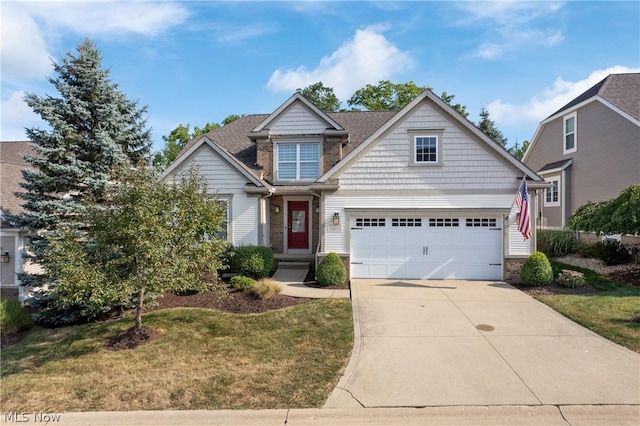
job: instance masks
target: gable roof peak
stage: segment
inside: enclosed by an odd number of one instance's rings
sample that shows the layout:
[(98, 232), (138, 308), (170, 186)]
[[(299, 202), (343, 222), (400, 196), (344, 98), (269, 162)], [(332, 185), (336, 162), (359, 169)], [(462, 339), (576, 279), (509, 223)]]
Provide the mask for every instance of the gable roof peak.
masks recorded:
[(331, 118), (328, 114), (317, 107), (300, 92), (297, 91), (264, 120), (256, 127), (251, 132), (261, 132), (266, 128), (282, 114), (286, 110), (295, 103), (301, 103), (308, 109), (335, 130), (345, 130), (341, 125)]

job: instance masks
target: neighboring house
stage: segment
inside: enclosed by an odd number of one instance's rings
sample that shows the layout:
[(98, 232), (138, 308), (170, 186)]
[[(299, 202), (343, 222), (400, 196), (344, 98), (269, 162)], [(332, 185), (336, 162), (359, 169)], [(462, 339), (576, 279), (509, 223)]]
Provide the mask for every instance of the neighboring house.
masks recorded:
[(626, 187), (640, 183), (640, 73), (627, 74), (611, 74), (541, 122), (523, 159), (524, 163), (544, 178), (552, 187), (540, 193), (536, 218), (540, 228), (563, 228), (578, 208), (590, 201), (597, 202), (616, 198)]
[(20, 283), (16, 274), (23, 272), (37, 272), (38, 267), (24, 262), (23, 256), (25, 241), (28, 236), (28, 232), (14, 226), (5, 219), (6, 215), (19, 213), (23, 211), (22, 205), (23, 201), (15, 195), (15, 192), (23, 190), (19, 183), (23, 181), (22, 170), (28, 167), (23, 157), (24, 154), (34, 155), (30, 142), (0, 142), (0, 214), (1, 218), (0, 233), (0, 254), (5, 255), (0, 264), (0, 286), (4, 289), (18, 289)]
[(208, 182), (210, 191), (228, 204), (225, 235), (234, 245), (251, 244), (271, 246), (278, 260), (315, 260), (335, 251), (343, 258), (352, 278), (415, 278), (506, 279), (533, 250), (535, 238), (525, 241), (517, 229), (515, 195), (522, 179), (526, 176), (532, 199), (535, 191), (547, 185), (539, 176), (487, 137), (469, 121), (427, 89), (399, 112), (350, 112), (324, 113), (297, 92), (271, 114), (245, 116), (189, 142), (176, 160), (161, 176), (171, 182), (195, 164)]

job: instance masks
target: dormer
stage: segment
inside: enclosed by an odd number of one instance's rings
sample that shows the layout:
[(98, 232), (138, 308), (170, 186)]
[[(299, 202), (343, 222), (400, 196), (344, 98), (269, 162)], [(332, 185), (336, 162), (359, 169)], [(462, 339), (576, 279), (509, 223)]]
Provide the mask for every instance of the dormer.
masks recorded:
[(249, 133), (248, 137), (257, 143), (257, 164), (262, 167), (264, 179), (275, 184), (309, 184), (313, 182), (342, 158), (342, 148), (348, 141), (348, 132), (338, 123), (299, 93), (297, 92)]

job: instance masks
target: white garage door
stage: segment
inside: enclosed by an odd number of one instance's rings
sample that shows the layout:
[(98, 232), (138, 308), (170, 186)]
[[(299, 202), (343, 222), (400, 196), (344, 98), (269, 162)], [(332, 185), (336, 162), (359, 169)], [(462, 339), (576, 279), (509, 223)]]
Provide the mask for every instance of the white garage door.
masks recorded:
[(502, 228), (498, 217), (409, 217), (363, 216), (351, 218), (350, 250), (351, 262), (351, 277), (357, 278), (450, 279), (469, 279), (498, 280), (502, 278)]

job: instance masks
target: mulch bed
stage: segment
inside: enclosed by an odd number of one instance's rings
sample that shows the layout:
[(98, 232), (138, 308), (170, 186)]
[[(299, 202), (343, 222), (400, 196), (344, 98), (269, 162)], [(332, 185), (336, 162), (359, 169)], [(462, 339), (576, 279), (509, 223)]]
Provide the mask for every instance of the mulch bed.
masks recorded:
[(106, 349), (112, 351), (117, 351), (136, 348), (141, 345), (145, 344), (162, 337), (164, 335), (153, 327), (142, 325), (140, 329), (133, 327), (128, 329), (122, 333), (108, 340), (107, 344), (105, 346)]
[(196, 307), (201, 308), (216, 309), (232, 313), (244, 314), (259, 313), (291, 306), (310, 302), (313, 299), (307, 298), (297, 298), (278, 294), (273, 296), (268, 299), (261, 300), (250, 291), (246, 290), (245, 291), (228, 289), (220, 299), (218, 293), (214, 291), (207, 292), (202, 294), (192, 293), (185, 293), (177, 294), (168, 292), (158, 299), (158, 306), (153, 310), (180, 307)]
[(596, 293), (598, 290), (589, 285), (585, 285), (578, 287), (572, 288), (561, 286), (554, 282), (548, 286), (529, 286), (522, 284), (512, 284), (513, 286), (526, 293), (532, 296), (539, 295), (569, 294), (587, 294)]
[(636, 268), (638, 269), (633, 269), (609, 275), (608, 278), (635, 286), (640, 286), (640, 268)]

